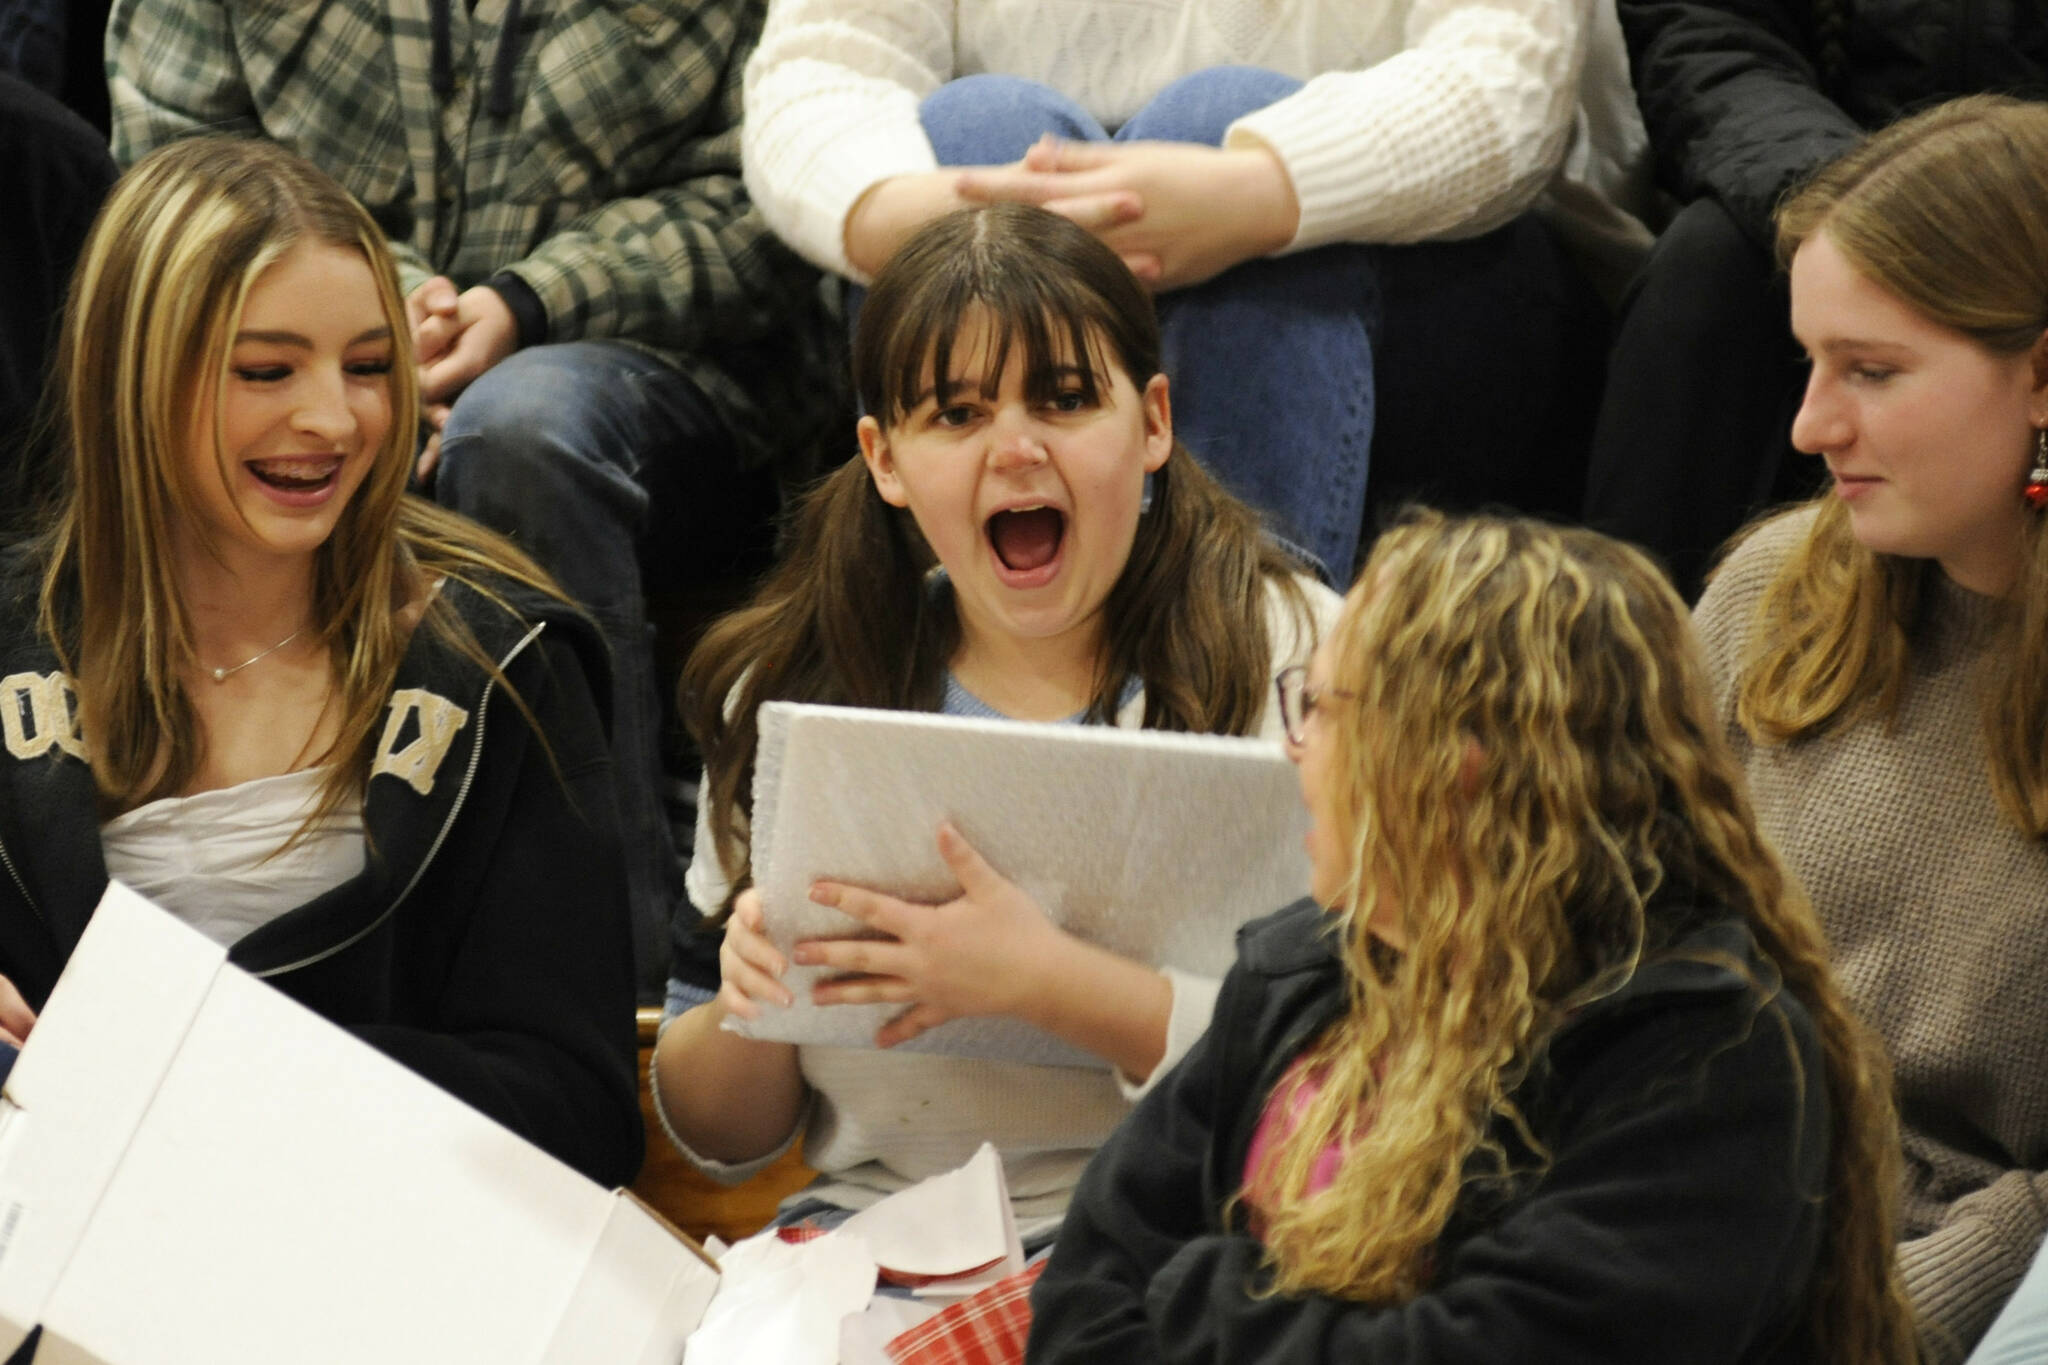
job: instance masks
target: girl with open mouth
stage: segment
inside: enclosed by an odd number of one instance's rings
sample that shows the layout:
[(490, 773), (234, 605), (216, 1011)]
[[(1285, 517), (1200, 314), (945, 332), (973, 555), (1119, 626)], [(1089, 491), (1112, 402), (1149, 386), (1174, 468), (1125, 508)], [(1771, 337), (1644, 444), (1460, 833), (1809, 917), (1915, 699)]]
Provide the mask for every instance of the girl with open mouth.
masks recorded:
[(0, 709), (10, 715), (0, 768), (0, 1044), (25, 1039), (113, 877), (226, 948), (230, 960), (602, 1183), (630, 1179), (643, 1153), (626, 1019), (632, 1000), (626, 894), (597, 703), (610, 664), (598, 630), (527, 556), (499, 537), (405, 492), (418, 419), (415, 365), (393, 258), (380, 228), (332, 179), (282, 146), (257, 139), (202, 137), (175, 142), (139, 161), (115, 187), (81, 256), (55, 370), (62, 490), (38, 535), (0, 565)]
[[(748, 809), (760, 704), (776, 699), (1226, 734), (1280, 734), (1268, 696), (1271, 669), (1304, 659), (1337, 602), (1176, 444), (1152, 300), (1113, 252), (1071, 222), (1035, 208), (1007, 204), (962, 212), (926, 227), (875, 280), (853, 347), (861, 450), (804, 502), (786, 559), (749, 605), (712, 628), (685, 669), (685, 702), (707, 762), (691, 891), (701, 911), (726, 917), (719, 994), (695, 1001), (676, 982), (656, 1060), (660, 1110), (684, 1153), (717, 1178), (743, 1180), (803, 1137), (805, 1162), (824, 1174), (807, 1194), (842, 1209), (963, 1163), (985, 1139), (998, 1146), (1026, 1240), (1055, 1226), (1087, 1155), (1207, 1025), (1217, 982), (1153, 970), (1070, 937), (947, 828), (939, 846), (969, 892), (939, 907), (823, 883), (813, 894), (893, 936), (799, 944), (799, 959), (858, 974), (815, 988), (819, 1003), (901, 1003), (872, 1050), (835, 1050), (745, 1039), (718, 1025), (791, 998), (749, 882)], [(1103, 1071), (891, 1053), (885, 1049), (955, 1017), (1020, 1017), (1113, 1064)]]

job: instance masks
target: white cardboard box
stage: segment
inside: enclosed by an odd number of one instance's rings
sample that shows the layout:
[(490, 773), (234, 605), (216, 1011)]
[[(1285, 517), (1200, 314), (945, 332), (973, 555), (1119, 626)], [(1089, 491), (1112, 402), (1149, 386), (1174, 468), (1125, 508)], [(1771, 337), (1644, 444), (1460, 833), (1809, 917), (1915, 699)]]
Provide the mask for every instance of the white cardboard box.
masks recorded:
[(117, 883), (102, 902), (0, 1094), (0, 1357), (42, 1324), (38, 1365), (254, 1365), (379, 1362), (673, 1363), (716, 1287), (716, 1270), (703, 1254), (624, 1193), (607, 1191), (420, 1077), (224, 961), (225, 951)]

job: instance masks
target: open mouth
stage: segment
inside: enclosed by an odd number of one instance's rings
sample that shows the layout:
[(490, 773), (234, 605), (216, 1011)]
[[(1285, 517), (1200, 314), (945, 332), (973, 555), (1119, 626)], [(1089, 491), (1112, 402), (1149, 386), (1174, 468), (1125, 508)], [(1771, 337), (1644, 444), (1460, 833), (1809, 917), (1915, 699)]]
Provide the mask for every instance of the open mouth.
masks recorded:
[(342, 456), (332, 456), (301, 458), (279, 458), (251, 461), (245, 466), (256, 479), (270, 487), (286, 493), (303, 494), (316, 492), (332, 484), (343, 462)]
[(1045, 569), (1057, 559), (1064, 537), (1066, 517), (1059, 509), (1042, 505), (998, 511), (987, 520), (986, 533), (999, 562), (1011, 572), (1022, 574)]

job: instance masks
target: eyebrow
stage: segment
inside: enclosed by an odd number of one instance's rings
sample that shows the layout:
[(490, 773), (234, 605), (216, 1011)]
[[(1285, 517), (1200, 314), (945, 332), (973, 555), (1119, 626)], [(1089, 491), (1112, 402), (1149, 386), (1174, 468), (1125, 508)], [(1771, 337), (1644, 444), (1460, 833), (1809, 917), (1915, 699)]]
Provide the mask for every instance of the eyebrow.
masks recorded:
[(1843, 352), (1867, 352), (1871, 351), (1910, 354), (1913, 348), (1908, 344), (1882, 340), (1849, 337), (1826, 339), (1819, 344), (1818, 351), (1834, 355)]
[[(1035, 376), (1027, 376), (1027, 385), (1032, 377), (1058, 379), (1078, 379), (1093, 376), (1098, 384), (1104, 380), (1089, 367), (1077, 365), (1053, 365), (1038, 369)], [(980, 387), (986, 382), (978, 376), (962, 376), (949, 380), (946, 386), (948, 393)], [(916, 394), (904, 411), (912, 411), (936, 397), (936, 386), (928, 386)]]
[[(314, 343), (306, 336), (291, 331), (272, 331), (248, 330), (237, 332), (235, 339), (236, 344), (251, 342), (292, 346), (304, 349), (312, 349)], [(390, 338), (392, 331), (387, 324), (364, 331), (349, 339), (346, 345), (351, 346)]]

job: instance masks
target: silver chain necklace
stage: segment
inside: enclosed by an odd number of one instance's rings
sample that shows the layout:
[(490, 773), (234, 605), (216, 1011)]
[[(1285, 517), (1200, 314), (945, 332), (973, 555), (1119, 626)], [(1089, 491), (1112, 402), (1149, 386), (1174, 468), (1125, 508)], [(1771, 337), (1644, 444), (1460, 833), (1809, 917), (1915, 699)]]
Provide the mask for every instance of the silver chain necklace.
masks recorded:
[(210, 670), (213, 682), (222, 683), (230, 676), (258, 662), (281, 649), (303, 634), (306, 627), (302, 626), (275, 644), (243, 661), (230, 667), (217, 667)]

